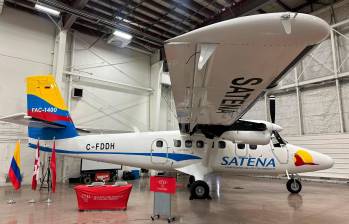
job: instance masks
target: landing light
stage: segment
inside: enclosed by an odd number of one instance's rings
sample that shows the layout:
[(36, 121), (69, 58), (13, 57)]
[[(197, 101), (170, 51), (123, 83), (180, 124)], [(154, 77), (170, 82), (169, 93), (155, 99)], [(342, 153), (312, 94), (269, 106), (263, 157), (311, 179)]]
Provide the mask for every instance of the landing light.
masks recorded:
[(114, 35), (118, 37), (120, 37), (124, 39), (128, 40), (132, 39), (132, 35), (129, 34), (118, 30), (115, 30), (113, 34)]
[(60, 14), (60, 12), (56, 10), (45, 6), (38, 3), (35, 4), (35, 9), (36, 9), (43, 12), (50, 14), (54, 16), (59, 16)]

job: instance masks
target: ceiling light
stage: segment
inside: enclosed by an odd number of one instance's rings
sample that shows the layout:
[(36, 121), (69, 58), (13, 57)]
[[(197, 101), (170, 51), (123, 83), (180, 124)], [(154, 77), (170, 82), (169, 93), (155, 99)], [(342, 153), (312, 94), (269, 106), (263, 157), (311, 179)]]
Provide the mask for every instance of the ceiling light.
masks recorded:
[(114, 35), (118, 37), (120, 37), (124, 39), (128, 40), (132, 39), (132, 35), (129, 34), (118, 30), (115, 30), (113, 34)]
[(59, 16), (60, 14), (60, 12), (54, 9), (41, 5), (37, 3), (35, 5), (35, 9), (36, 9), (43, 12), (47, 13), (54, 16)]

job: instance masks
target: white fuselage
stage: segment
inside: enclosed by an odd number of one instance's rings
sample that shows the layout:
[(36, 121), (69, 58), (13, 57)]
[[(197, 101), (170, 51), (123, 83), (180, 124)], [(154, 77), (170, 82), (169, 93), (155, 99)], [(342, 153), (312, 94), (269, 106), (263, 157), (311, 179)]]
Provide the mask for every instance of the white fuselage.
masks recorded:
[[(180, 170), (184, 167), (199, 163), (208, 168), (213, 172), (220, 172), (224, 171), (247, 174), (266, 174), (273, 175), (284, 174), (286, 170), (290, 173), (297, 173), (314, 171), (329, 168), (333, 165), (333, 160), (328, 156), (312, 151), (289, 144), (277, 147), (270, 142), (270, 144), (257, 146), (246, 144), (238, 144), (220, 139), (211, 140), (206, 138), (202, 135), (195, 135), (193, 136), (181, 135), (179, 131), (164, 131), (160, 132), (151, 132), (80, 136), (68, 139), (56, 140), (56, 152), (69, 156), (124, 165), (159, 170)], [(300, 149), (310, 154), (313, 160), (316, 165), (308, 165), (296, 166), (294, 158), (296, 151)], [(51, 152), (53, 141), (44, 141), (40, 140), (40, 150)], [(36, 148), (37, 143), (37, 139), (30, 139), (29, 144), (30, 148)]]

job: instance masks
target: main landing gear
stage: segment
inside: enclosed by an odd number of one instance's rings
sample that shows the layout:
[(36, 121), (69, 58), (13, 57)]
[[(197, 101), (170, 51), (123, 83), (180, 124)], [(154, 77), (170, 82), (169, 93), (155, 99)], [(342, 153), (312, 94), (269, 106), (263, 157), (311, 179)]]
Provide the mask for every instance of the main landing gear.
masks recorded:
[(195, 181), (195, 180), (194, 176), (190, 176), (188, 186), (190, 189), (190, 194), (191, 194), (189, 199), (191, 200), (196, 199), (208, 199), (210, 200), (211, 198), (209, 194), (209, 188), (208, 184), (204, 181), (200, 180)]
[(302, 185), (300, 179), (301, 178), (297, 175), (293, 175), (289, 176), (287, 172), (287, 176), (289, 179), (287, 182), (286, 186), (288, 191), (293, 194), (295, 194), (299, 193), (302, 189)]

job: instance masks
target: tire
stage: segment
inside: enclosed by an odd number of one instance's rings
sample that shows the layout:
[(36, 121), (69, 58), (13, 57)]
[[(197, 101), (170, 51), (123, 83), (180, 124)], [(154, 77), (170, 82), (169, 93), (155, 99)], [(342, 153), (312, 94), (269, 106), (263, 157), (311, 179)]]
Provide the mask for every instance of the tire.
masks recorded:
[(193, 199), (205, 199), (209, 198), (209, 188), (208, 184), (204, 181), (199, 180), (194, 182), (193, 183), (190, 190), (191, 194), (190, 198)]
[(300, 181), (296, 179), (290, 179), (289, 181), (288, 179), (287, 185), (286, 183), (287, 189), (288, 191), (293, 194), (296, 194), (300, 192), (302, 188), (302, 185)]
[(83, 178), (83, 182), (86, 184), (91, 184), (92, 182), (92, 180), (90, 176), (86, 176)]

